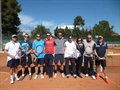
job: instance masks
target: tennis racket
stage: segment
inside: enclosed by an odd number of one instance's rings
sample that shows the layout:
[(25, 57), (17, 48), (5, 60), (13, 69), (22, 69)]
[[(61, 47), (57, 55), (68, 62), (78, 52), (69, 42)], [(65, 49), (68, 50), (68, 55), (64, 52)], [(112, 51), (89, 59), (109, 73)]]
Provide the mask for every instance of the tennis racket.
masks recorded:
[(22, 46), (23, 52), (24, 50), (24, 55), (21, 56), (26, 56), (26, 63), (28, 63), (28, 55), (26, 55), (26, 51), (27, 52), (31, 49), (29, 45), (30, 44), (24, 43)]
[(43, 46), (39, 45), (35, 48), (35, 53), (37, 53), (36, 57), (34, 61), (35, 62), (39, 56), (43, 51)]

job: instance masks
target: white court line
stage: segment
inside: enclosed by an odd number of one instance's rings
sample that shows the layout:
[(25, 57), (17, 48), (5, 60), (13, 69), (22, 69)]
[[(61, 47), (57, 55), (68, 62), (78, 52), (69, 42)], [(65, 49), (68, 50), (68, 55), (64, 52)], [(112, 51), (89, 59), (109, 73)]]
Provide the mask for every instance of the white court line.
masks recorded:
[(7, 77), (4, 81), (0, 83), (0, 87), (5, 81), (7, 81), (9, 77)]
[(119, 88), (120, 88), (120, 85), (113, 81), (112, 79), (108, 78), (111, 82)]
[(107, 56), (111, 55), (112, 56), (119, 56), (120, 54), (120, 53), (109, 54), (108, 52)]
[(2, 74), (9, 74), (9, 72), (0, 72)]

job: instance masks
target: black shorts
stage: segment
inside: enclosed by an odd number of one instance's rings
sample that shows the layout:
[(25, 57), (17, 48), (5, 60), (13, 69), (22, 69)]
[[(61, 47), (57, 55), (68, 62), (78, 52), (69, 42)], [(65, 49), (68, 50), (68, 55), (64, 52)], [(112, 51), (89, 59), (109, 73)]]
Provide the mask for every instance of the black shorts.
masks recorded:
[(60, 59), (60, 63), (63, 64), (64, 62), (64, 54), (55, 54), (54, 61), (56, 65)]
[(21, 65), (24, 66), (28, 65), (29, 67), (32, 63), (32, 59), (31, 56), (28, 56), (28, 60), (26, 60), (27, 58), (26, 57), (22, 57), (21, 60)]
[(44, 58), (40, 58), (36, 59), (37, 60), (33, 63), (36, 65), (40, 64), (41, 65), (45, 64), (44, 63)]
[(106, 60), (100, 60), (96, 59), (95, 61), (95, 65), (98, 66), (101, 64), (102, 67), (106, 67)]
[(11, 67), (16, 67), (20, 64), (20, 60), (18, 59), (11, 59), (11, 60), (7, 62), (7, 67), (13, 68)]

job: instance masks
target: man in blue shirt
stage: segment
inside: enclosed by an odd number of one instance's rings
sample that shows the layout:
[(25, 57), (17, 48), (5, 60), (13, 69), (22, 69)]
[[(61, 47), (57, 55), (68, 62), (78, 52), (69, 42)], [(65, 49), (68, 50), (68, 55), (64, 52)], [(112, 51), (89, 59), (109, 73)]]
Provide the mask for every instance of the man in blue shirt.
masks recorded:
[(96, 63), (95, 61), (96, 67), (96, 79), (99, 79), (99, 75), (98, 70), (99, 68), (98, 67), (101, 63), (102, 68), (103, 66), (103, 71), (105, 78), (106, 83), (109, 83), (107, 75), (106, 64), (106, 51), (108, 48), (107, 43), (105, 42), (103, 42), (103, 37), (102, 36), (98, 36), (98, 40), (94, 45), (94, 52), (96, 56)]
[(24, 78), (25, 74), (24, 75), (25, 71), (25, 66), (28, 66), (29, 76), (29, 80), (33, 79), (32, 78), (31, 69), (32, 60), (31, 56), (32, 48), (32, 44), (29, 40), (29, 35), (27, 34), (24, 35), (24, 40), (20, 42), (21, 48), (22, 48), (21, 55), (22, 56), (21, 59), (22, 71), (22, 75), (21, 80)]
[[(44, 75), (43, 75), (43, 64), (44, 64), (44, 41), (43, 40), (41, 40), (41, 37), (40, 34), (38, 34), (36, 35), (36, 41), (33, 43), (33, 46), (32, 48), (34, 53), (34, 58), (36, 58), (34, 59), (34, 64), (35, 64), (35, 72), (36, 72), (36, 74), (35, 76), (34, 79), (37, 79), (38, 78), (38, 67), (40, 67), (40, 71), (41, 71), (41, 79), (43, 79), (44, 78)], [(40, 53), (38, 53), (39, 51), (41, 51)], [(40, 47), (40, 48), (37, 48)], [(38, 51), (38, 52), (37, 51)]]

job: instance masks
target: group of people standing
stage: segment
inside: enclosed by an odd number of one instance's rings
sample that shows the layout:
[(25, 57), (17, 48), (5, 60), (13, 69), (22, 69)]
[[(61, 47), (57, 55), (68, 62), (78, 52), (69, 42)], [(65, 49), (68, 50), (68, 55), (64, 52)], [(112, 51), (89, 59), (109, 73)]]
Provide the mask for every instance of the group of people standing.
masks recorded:
[[(39, 74), (42, 79), (44, 79), (44, 77), (46, 75), (51, 81), (53, 77), (56, 78), (57, 76), (58, 67), (60, 70), (61, 75), (64, 79), (65, 75), (68, 79), (70, 76), (71, 71), (73, 76), (75, 78), (79, 77), (82, 78), (81, 71), (82, 64), (84, 61), (84, 68), (85, 72), (84, 72), (86, 77), (90, 76), (89, 75), (95, 80), (96, 78), (99, 79), (100, 74), (99, 76), (98, 66), (101, 64), (103, 68), (103, 72), (105, 77), (105, 81), (108, 83), (109, 83), (108, 78), (106, 74), (106, 55), (107, 43), (105, 42), (103, 42), (103, 38), (102, 36), (98, 36), (98, 38), (97, 42), (94, 42), (91, 35), (87, 35), (86, 41), (81, 38), (77, 38), (76, 42), (74, 41), (72, 36), (70, 36), (69, 35), (68, 40), (65, 40), (61, 32), (58, 32), (57, 36), (59, 37), (56, 39), (53, 38), (51, 34), (50, 32), (46, 33), (46, 37), (43, 41), (41, 38), (41, 35), (39, 34), (36, 35), (36, 38), (32, 44), (29, 40), (29, 35), (27, 34), (24, 35), (24, 40), (20, 42), (17, 41), (17, 35), (15, 34), (12, 35), (12, 37), (11, 41), (6, 44), (5, 47), (5, 52), (7, 55), (7, 66), (10, 67), (10, 83), (13, 84), (15, 79), (18, 80), (23, 80), (26, 74), (25, 71), (26, 66), (28, 67), (29, 75), (29, 80), (33, 79), (32, 78), (31, 67), (32, 62), (34, 62), (35, 68), (35, 74), (34, 79), (37, 79)], [(22, 67), (22, 74), (21, 78), (18, 78), (17, 74), (18, 70), (17, 69), (18, 65), (21, 65)], [(76, 51), (79, 51), (80, 54), (81, 55), (76, 58), (74, 57), (73, 56)], [(94, 69), (94, 60), (95, 59), (96, 70), (96, 74), (95, 76)], [(34, 53), (34, 60), (32, 61), (31, 53)], [(69, 69), (69, 62), (71, 63), (72, 69), (72, 70)], [(44, 64), (45, 64), (45, 70), (46, 74), (44, 76)], [(90, 70), (88, 67), (88, 61), (90, 64)], [(57, 66), (60, 60), (60, 67)], [(54, 70), (53, 67), (53, 62), (54, 64)], [(39, 66), (40, 68), (40, 73), (39, 70)], [(54, 75), (53, 73), (54, 71)]]

